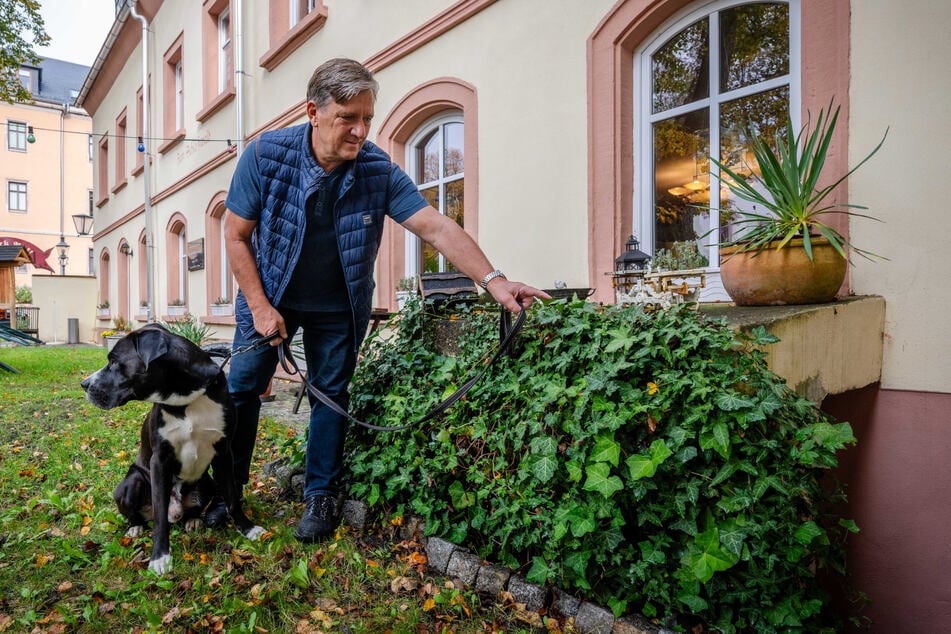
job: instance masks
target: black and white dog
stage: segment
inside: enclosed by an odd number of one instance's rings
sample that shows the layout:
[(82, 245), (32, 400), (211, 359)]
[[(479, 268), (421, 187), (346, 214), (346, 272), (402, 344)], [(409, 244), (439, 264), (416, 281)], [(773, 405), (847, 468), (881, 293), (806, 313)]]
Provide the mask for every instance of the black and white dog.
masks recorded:
[[(102, 409), (115, 408), (135, 399), (155, 404), (143, 423), (138, 457), (114, 495), (121, 511), (132, 525), (126, 535), (135, 536), (141, 534), (149, 500), (153, 525), (153, 547), (149, 569), (161, 576), (171, 568), (170, 523), (183, 516), (197, 492), (201, 508), (201, 497), (209, 495), (207, 467), (212, 466), (213, 488), (224, 500), (237, 529), (248, 539), (256, 540), (265, 532), (261, 527), (253, 525), (243, 511), (233, 473), (233, 462), (229, 439), (236, 420), (224, 373), (208, 354), (186, 339), (158, 325), (150, 324), (131, 333), (116, 343), (105, 366), (81, 382), (89, 401)], [(148, 489), (152, 499), (143, 496)]]

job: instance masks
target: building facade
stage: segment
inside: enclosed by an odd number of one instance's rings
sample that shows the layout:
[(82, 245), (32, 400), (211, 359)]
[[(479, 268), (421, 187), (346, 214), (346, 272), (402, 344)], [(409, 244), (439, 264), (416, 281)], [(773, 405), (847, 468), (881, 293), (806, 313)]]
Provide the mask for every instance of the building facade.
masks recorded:
[[(22, 66), (19, 72), (20, 80), (33, 94), (33, 102), (21, 104), (0, 102), (0, 120), (4, 137), (0, 157), (4, 203), (0, 212), (0, 244), (23, 244), (32, 256), (33, 264), (25, 264), (16, 269), (16, 286), (32, 286), (33, 275), (95, 275), (92, 263), (92, 240), (90, 235), (79, 236), (72, 215), (91, 215), (93, 194), (92, 131), (92, 121), (85, 111), (73, 105), (90, 67), (45, 57), (37, 66)], [(61, 259), (61, 244), (67, 245), (66, 258)]]
[[(754, 115), (766, 128), (789, 114), (798, 125), (834, 100), (843, 109), (829, 158), (832, 173), (844, 173), (889, 131), (884, 148), (837, 191), (838, 200), (864, 203), (882, 223), (860, 220), (839, 226), (857, 245), (890, 258), (880, 262), (853, 260), (844, 292), (885, 297), (884, 340), (882, 378), (872, 386), (828, 398), (825, 406), (853, 424), (860, 443), (842, 458), (854, 517), (862, 530), (851, 545), (854, 585), (870, 595), (873, 631), (940, 630), (951, 615), (951, 546), (944, 537), (951, 469), (943, 458), (951, 448), (951, 345), (943, 334), (950, 301), (945, 277), (928, 272), (944, 251), (951, 225), (932, 198), (943, 171), (951, 77), (942, 66), (951, 44), (941, 31), (951, 20), (951, 5), (935, 0), (898, 4), (884, 0), (693, 0), (591, 0), (571, 3), (536, 0), (269, 0), (257, 3), (238, 0), (139, 0), (132, 9), (124, 4), (76, 103), (93, 115), (96, 225), (94, 244), (100, 296), (113, 306), (111, 317), (170, 319), (185, 309), (228, 338), (234, 319), (215, 308), (218, 298), (231, 302), (235, 291), (222, 246), (224, 201), (236, 160), (246, 142), (265, 131), (304, 121), (305, 84), (317, 64), (342, 55), (364, 61), (380, 82), (372, 139), (409, 172), (429, 200), (476, 237), (496, 266), (531, 284), (595, 288), (593, 299), (609, 302), (614, 298), (608, 275), (632, 232), (647, 253), (718, 229), (718, 218), (695, 209), (724, 202), (706, 158), (714, 147), (725, 160), (744, 149), (735, 136), (736, 123)], [(378, 261), (376, 305), (395, 308), (395, 282), (406, 275), (448, 266), (397, 226), (389, 226)], [(701, 242), (712, 280), (706, 299), (717, 299), (717, 248)]]

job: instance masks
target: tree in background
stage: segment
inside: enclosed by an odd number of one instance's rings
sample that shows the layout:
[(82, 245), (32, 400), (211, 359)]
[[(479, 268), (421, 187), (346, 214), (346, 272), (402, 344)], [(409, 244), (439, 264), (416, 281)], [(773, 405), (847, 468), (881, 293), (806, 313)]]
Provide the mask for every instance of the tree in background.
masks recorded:
[(22, 65), (37, 65), (40, 59), (33, 47), (43, 47), (51, 41), (45, 29), (44, 21), (40, 13), (40, 3), (36, 0), (0, 0), (0, 100), (11, 103), (32, 101), (32, 95), (21, 82), (18, 72)]

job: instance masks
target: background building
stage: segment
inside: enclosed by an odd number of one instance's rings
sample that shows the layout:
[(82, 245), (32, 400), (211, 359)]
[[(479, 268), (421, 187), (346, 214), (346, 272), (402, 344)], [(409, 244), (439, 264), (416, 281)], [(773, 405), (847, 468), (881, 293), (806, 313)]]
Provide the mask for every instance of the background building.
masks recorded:
[[(74, 104), (90, 67), (45, 57), (37, 66), (22, 66), (19, 72), (21, 81), (33, 93), (33, 102), (25, 104), (0, 103), (0, 121), (4, 137), (0, 160), (4, 198), (0, 221), (0, 244), (23, 243), (33, 257), (34, 264), (18, 267), (16, 278), (17, 286), (31, 286), (33, 275), (94, 275), (91, 236), (78, 236), (72, 216), (77, 214), (90, 215), (93, 209), (91, 118)], [(60, 242), (68, 245), (67, 260), (60, 260)]]
[[(854, 425), (860, 444), (846, 456), (843, 472), (850, 486), (851, 513), (863, 530), (852, 543), (854, 585), (869, 594), (875, 631), (942, 631), (951, 616), (951, 545), (944, 535), (951, 513), (944, 503), (951, 484), (951, 344), (945, 334), (949, 284), (939, 268), (951, 230), (932, 183), (942, 183), (951, 80), (944, 66), (951, 44), (944, 36), (951, 6), (939, 0), (896, 3), (885, 0), (792, 0), (753, 4), (736, 0), (596, 0), (562, 3), (539, 0), (405, 0), (398, 3), (333, 0), (247, 2), (240, 0), (139, 0), (134, 11), (124, 4), (76, 103), (93, 115), (96, 213), (95, 253), (100, 297), (113, 305), (112, 317), (149, 318), (139, 305), (151, 298), (154, 317), (167, 319), (186, 309), (228, 337), (233, 318), (212, 314), (216, 298), (234, 298), (221, 236), (225, 194), (242, 144), (267, 130), (302, 122), (306, 82), (315, 66), (333, 56), (360, 59), (374, 71), (381, 85), (372, 138), (414, 177), (425, 195), (476, 237), (498, 267), (541, 288), (563, 279), (570, 287), (593, 287), (596, 300), (613, 301), (607, 274), (632, 231), (648, 254), (670, 241), (693, 238), (717, 220), (690, 212), (682, 201), (716, 200), (705, 158), (712, 148), (734, 151), (732, 124), (757, 110), (765, 125), (789, 112), (798, 123), (834, 99), (843, 109), (829, 159), (838, 173), (868, 152), (889, 128), (884, 149), (839, 191), (839, 199), (865, 203), (882, 222), (842, 224), (855, 243), (890, 260), (853, 262), (845, 291), (885, 297), (884, 339), (863, 342), (884, 353), (880, 382), (829, 398), (825, 406)], [(396, 226), (390, 226), (377, 264), (377, 305), (395, 307), (395, 282), (408, 273), (446, 266)], [(717, 251), (706, 249), (715, 299)], [(742, 48), (739, 33), (755, 33), (757, 46)], [(838, 353), (846, 365), (852, 354), (843, 346)]]

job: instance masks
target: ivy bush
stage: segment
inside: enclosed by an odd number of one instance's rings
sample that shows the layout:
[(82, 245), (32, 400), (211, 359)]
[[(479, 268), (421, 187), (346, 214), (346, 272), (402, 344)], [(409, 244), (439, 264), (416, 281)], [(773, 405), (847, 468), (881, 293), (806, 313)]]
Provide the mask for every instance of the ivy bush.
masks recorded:
[[(354, 431), (348, 441), (350, 493), (382, 514), (414, 513), (425, 519), (427, 532), (467, 546), (484, 558), (521, 570), (530, 581), (551, 584), (613, 609), (616, 615), (635, 613), (669, 620), (689, 616), (723, 632), (819, 631), (835, 627), (819, 576), (844, 572), (844, 540), (856, 525), (837, 516), (833, 507), (844, 500), (843, 489), (831, 480), (837, 451), (856, 441), (848, 424), (834, 422), (811, 402), (797, 396), (767, 366), (761, 346), (777, 340), (760, 328), (746, 336), (686, 308), (646, 313), (637, 306), (604, 308), (590, 302), (558, 300), (532, 308), (513, 354), (490, 368), (479, 384), (435, 423), (394, 433)], [(401, 311), (395, 338), (371, 337), (353, 383), (351, 407), (356, 415), (376, 424), (400, 424), (418, 418), (482, 367), (498, 340), (497, 314), (489, 310), (467, 313), (459, 353), (450, 357), (436, 350), (433, 317), (417, 302)]]

